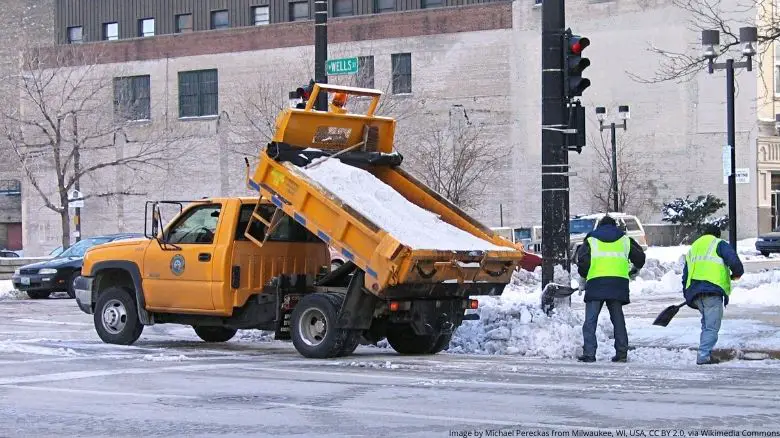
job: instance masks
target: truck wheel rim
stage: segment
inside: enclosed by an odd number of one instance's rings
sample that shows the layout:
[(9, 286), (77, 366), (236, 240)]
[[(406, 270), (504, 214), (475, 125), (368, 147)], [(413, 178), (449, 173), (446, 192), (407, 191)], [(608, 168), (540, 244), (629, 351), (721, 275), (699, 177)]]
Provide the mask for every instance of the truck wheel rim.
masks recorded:
[(102, 313), (102, 320), (104, 328), (111, 334), (117, 334), (123, 331), (127, 322), (127, 312), (123, 303), (116, 299), (112, 299), (105, 304)]
[(327, 321), (325, 316), (319, 309), (311, 308), (303, 312), (299, 320), (299, 332), (304, 343), (310, 346), (318, 346), (324, 339), (327, 332)]

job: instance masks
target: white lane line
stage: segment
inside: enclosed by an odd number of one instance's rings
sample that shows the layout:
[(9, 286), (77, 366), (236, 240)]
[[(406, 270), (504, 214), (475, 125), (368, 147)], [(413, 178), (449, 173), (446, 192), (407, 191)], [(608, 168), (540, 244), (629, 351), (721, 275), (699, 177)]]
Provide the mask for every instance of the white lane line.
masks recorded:
[(18, 322), (38, 324), (61, 325), (86, 326), (93, 326), (93, 323), (73, 322), (64, 322), (48, 320), (43, 320), (25, 318), (13, 319), (13, 321)]
[(16, 385), (4, 384), (1, 388), (12, 388), (27, 391), (58, 392), (76, 394), (82, 394), (104, 396), (112, 397), (123, 396), (158, 399), (163, 398), (186, 399), (198, 399), (199, 397), (195, 396), (168, 394), (154, 394), (129, 392), (103, 391), (71, 388), (45, 387), (21, 385)]
[(193, 365), (175, 366), (152, 368), (139, 368), (123, 369), (101, 370), (79, 371), (47, 374), (26, 376), (19, 376), (0, 378), (0, 386), (27, 383), (31, 383), (52, 382), (83, 379), (98, 377), (122, 375), (137, 375), (161, 373), (171, 371), (179, 372), (194, 371), (205, 371), (223, 368), (238, 368), (242, 364), (229, 363), (227, 364), (209, 364)]
[(605, 429), (578, 425), (569, 425), (549, 423), (531, 423), (523, 421), (511, 421), (495, 419), (443, 416), (445, 415), (437, 415), (419, 414), (404, 412), (367, 409), (363, 408), (331, 407), (271, 402), (267, 402), (266, 405), (282, 408), (291, 409), (296, 409), (308, 411), (317, 411), (352, 414), (363, 417), (367, 414), (376, 415), (382, 417), (389, 417), (410, 418), (424, 420), (430, 420), (443, 422), (449, 425), (456, 424), (465, 424), (470, 425), (474, 424), (497, 425), (521, 428), (526, 429), (530, 428), (547, 429), (568, 429), (575, 428), (579, 430), (598, 431)]

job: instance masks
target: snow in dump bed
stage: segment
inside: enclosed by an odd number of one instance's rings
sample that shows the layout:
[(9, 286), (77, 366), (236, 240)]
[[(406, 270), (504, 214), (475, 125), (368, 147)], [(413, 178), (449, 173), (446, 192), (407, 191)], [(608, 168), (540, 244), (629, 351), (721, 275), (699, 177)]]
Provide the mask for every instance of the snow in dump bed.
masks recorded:
[(378, 226), (389, 233), (404, 244), (414, 249), (425, 250), (497, 250), (508, 249), (488, 242), (443, 221), (435, 214), (417, 206), (367, 171), (344, 164), (336, 159), (320, 159), (313, 162), (318, 164), (308, 169), (301, 169), (305, 174)]

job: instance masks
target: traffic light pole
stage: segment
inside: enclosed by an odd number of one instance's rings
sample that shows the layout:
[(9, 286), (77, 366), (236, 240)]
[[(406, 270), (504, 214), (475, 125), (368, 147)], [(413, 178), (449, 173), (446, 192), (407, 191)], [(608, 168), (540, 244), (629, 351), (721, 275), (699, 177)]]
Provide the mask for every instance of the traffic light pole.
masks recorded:
[[(327, 0), (315, 0), (315, 82), (322, 84), (327, 84), (327, 78), (326, 65), (328, 49), (327, 24), (327, 18), (328, 14), (327, 7)], [(317, 101), (314, 108), (321, 111), (327, 111), (328, 107), (328, 94), (324, 91), (319, 93)]]
[(555, 264), (569, 266), (567, 257), (569, 236), (568, 150), (566, 146), (564, 131), (567, 127), (566, 106), (564, 91), (563, 33), (565, 28), (565, 7), (564, 0), (545, 0), (542, 4), (542, 165), (541, 173), (542, 177), (542, 288), (553, 280)]

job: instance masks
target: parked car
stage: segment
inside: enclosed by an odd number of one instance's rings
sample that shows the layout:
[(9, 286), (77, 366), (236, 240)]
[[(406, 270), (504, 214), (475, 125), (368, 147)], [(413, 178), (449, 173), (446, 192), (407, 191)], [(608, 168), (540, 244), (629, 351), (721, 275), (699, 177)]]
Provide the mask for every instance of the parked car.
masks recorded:
[(50, 252), (48, 255), (52, 257), (56, 257), (60, 255), (64, 250), (62, 246), (59, 246)]
[(780, 252), (780, 227), (777, 227), (770, 232), (760, 235), (757, 239), (755, 245), (756, 250), (760, 252), (763, 256), (768, 257), (772, 253), (776, 253)]
[(53, 258), (40, 262), (23, 266), (15, 271), (12, 277), (12, 283), (17, 290), (25, 291), (31, 299), (45, 299), (53, 292), (66, 290), (70, 298), (75, 298), (74, 283), (80, 272), (82, 266), (84, 254), (94, 246), (112, 241), (143, 237), (143, 234), (129, 233), (123, 233), (86, 238), (76, 243)]
[(20, 256), (17, 252), (10, 250), (4, 249), (0, 249), (0, 258), (19, 258)]
[[(599, 220), (607, 214), (605, 213), (597, 213), (599, 214), (581, 215), (575, 216), (570, 219), (570, 242), (571, 258), (574, 259), (578, 248), (584, 241), (585, 236), (596, 228)], [(632, 238), (641, 246), (643, 250), (647, 250), (648, 244), (644, 229), (640, 221), (636, 216), (623, 213), (607, 213), (616, 220), (618, 226), (625, 231), (628, 236)]]
[(490, 229), (513, 243), (521, 243), (525, 248), (527, 255), (520, 261), (520, 267), (525, 270), (532, 272), (542, 264), (542, 258), (538, 255), (533, 253), (539, 245), (537, 241), (535, 227), (495, 227)]

